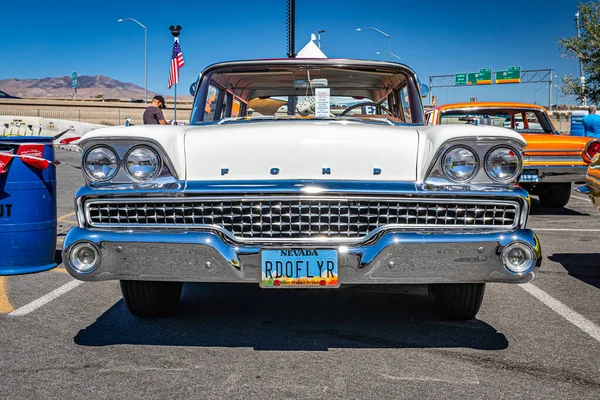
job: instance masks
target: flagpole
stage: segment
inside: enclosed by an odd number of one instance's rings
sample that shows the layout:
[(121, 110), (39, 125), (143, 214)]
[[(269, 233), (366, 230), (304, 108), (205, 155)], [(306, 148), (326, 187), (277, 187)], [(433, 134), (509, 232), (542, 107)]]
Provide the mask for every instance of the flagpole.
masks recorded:
[(177, 125), (177, 83), (175, 83), (174, 86), (174, 117), (175, 125)]
[(178, 38), (182, 29), (180, 25), (175, 26), (171, 25), (169, 28), (174, 38), (174, 45), (171, 63), (170, 80), (169, 82), (174, 84), (174, 118), (175, 126), (177, 123), (177, 85), (179, 78), (179, 69), (184, 65), (183, 61), (183, 57), (179, 43)]

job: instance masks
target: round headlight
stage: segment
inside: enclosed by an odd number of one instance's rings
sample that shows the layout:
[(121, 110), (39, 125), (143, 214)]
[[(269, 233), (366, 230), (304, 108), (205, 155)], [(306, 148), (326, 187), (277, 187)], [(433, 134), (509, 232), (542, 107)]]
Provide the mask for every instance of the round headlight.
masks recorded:
[(506, 147), (497, 147), (490, 150), (487, 154), (485, 160), (485, 170), (489, 177), (495, 181), (507, 183), (513, 181), (518, 176), (521, 171), (521, 158), (518, 153), (514, 149)]
[(126, 170), (128, 174), (133, 180), (140, 181), (145, 181), (153, 179), (159, 173), (161, 166), (161, 161), (159, 156), (156, 151), (146, 146), (138, 146), (129, 151), (125, 158)]
[(118, 157), (114, 150), (109, 147), (100, 146), (94, 148), (87, 152), (83, 160), (83, 167), (85, 172), (89, 177), (91, 179), (95, 181), (105, 181), (109, 180), (115, 176), (118, 170)]
[(476, 153), (468, 147), (453, 147), (446, 152), (442, 160), (442, 169), (447, 178), (453, 181), (461, 182), (466, 181), (474, 177), (477, 173), (479, 169), (479, 160)]

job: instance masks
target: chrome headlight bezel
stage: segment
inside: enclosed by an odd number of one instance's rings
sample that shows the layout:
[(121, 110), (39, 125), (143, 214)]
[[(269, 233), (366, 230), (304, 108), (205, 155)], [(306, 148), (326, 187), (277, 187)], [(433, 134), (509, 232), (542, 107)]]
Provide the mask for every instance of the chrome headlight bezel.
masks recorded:
[[(502, 144), (493, 147), (488, 150), (485, 156), (483, 164), (483, 168), (487, 176), (495, 182), (500, 183), (506, 184), (516, 182), (518, 178), (522, 172), (523, 168), (523, 158), (521, 152), (511, 146)], [(499, 149), (506, 149), (514, 152), (516, 158), (518, 162), (518, 166), (514, 174), (510, 178), (506, 179), (500, 179), (494, 176), (488, 169), (487, 165), (489, 158), (492, 153)]]
[[(83, 154), (82, 161), (82, 169), (84, 173), (89, 180), (93, 182), (105, 182), (109, 181), (114, 178), (118, 174), (120, 167), (121, 161), (118, 153), (115, 149), (108, 145), (99, 144), (95, 146), (91, 147)], [(110, 174), (103, 178), (99, 178), (95, 176), (89, 171), (87, 163), (88, 158), (91, 153), (95, 150), (100, 149), (100, 148), (105, 149), (112, 153), (115, 159), (115, 167), (114, 171)]]
[[(446, 149), (440, 158), (440, 168), (444, 176), (449, 180), (453, 182), (460, 183), (468, 182), (477, 176), (481, 168), (481, 164), (479, 156), (475, 150), (469, 146), (461, 144), (457, 144)], [(474, 159), (475, 167), (468, 177), (460, 179), (456, 178), (447, 170), (445, 161), (449, 153), (458, 149), (463, 149), (469, 151), (472, 155)]]
[[(140, 144), (132, 147), (128, 150), (123, 159), (123, 167), (124, 171), (128, 178), (137, 183), (149, 182), (157, 178), (160, 174), (163, 168), (163, 160), (159, 151), (150, 146), (144, 144)], [(146, 178), (141, 178), (137, 177), (130, 171), (129, 167), (129, 163), (128, 159), (133, 152), (140, 149), (148, 150), (153, 153), (157, 160), (156, 169)]]

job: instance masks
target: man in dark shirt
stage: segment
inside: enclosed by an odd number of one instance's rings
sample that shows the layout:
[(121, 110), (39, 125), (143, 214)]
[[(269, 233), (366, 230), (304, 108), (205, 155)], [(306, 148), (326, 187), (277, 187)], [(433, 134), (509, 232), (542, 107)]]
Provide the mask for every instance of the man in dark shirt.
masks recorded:
[(162, 109), (166, 109), (164, 97), (160, 95), (155, 95), (150, 106), (148, 106), (143, 115), (143, 124), (167, 124), (163, 114)]
[(596, 106), (591, 105), (588, 110), (589, 114), (583, 118), (582, 123), (584, 127), (584, 136), (600, 137), (600, 117), (596, 113)]

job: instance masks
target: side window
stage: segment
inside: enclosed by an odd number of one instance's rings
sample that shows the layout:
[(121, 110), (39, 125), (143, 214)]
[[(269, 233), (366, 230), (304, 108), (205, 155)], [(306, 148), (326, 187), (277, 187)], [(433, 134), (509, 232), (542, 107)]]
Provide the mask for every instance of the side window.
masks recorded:
[(405, 87), (399, 91), (400, 101), (402, 108), (402, 109), (404, 116), (404, 121), (408, 123), (412, 123), (413, 120), (411, 114), (409, 99), (408, 89), (409, 88)]
[(209, 85), (207, 96), (205, 104), (204, 114), (203, 121), (213, 121), (215, 117), (216, 108), (218, 104), (217, 102), (219, 98), (220, 92), (219, 88), (212, 85)]
[[(388, 100), (386, 97), (386, 100), (380, 103), (383, 107), (389, 110), (390, 109)], [(382, 109), (381, 114), (385, 115), (386, 114)]]
[(224, 97), (223, 99), (223, 103), (221, 106), (219, 119), (223, 119), (229, 117), (230, 113), (230, 106), (232, 105), (233, 95), (232, 93), (228, 92), (226, 92)]
[(242, 114), (241, 113), (242, 104), (240, 100), (236, 98), (234, 98), (232, 105), (231, 113), (231, 117), (238, 117)]
[(426, 123), (427, 125), (431, 125), (433, 113), (433, 111), (430, 111), (425, 114), (426, 119)]

